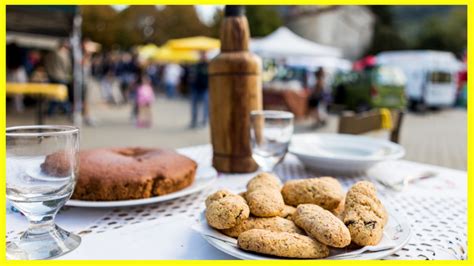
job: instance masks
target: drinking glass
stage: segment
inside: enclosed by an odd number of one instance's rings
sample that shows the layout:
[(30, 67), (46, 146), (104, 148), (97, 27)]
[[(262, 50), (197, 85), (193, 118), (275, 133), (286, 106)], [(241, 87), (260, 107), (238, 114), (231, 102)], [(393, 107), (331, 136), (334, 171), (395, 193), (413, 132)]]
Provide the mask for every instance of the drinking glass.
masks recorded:
[(251, 121), (251, 125), (250, 127), (251, 133), (252, 157), (264, 172), (272, 172), (275, 166), (282, 161), (287, 151), (293, 132), (293, 124), (294, 116), (291, 112), (263, 110), (264, 111), (252, 111), (250, 115)]
[(6, 195), (11, 204), (21, 212), (29, 220), (29, 227), (21, 236), (18, 241), (9, 243), (7, 249), (7, 259), (48, 259), (62, 255), (77, 248), (81, 241), (80, 237), (64, 230), (54, 223), (54, 219), (57, 212), (71, 196), (75, 185), (77, 166), (77, 154), (79, 147), (79, 129), (71, 126), (22, 126), (6, 128)]

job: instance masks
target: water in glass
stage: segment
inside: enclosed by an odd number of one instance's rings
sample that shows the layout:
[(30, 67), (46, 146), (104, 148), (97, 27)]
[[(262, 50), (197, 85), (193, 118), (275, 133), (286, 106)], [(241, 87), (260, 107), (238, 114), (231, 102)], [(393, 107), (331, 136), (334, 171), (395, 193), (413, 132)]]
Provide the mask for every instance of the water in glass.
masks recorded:
[(55, 216), (58, 211), (72, 195), (75, 183), (77, 164), (76, 159), (79, 146), (78, 128), (66, 126), (28, 126), (7, 128), (6, 152), (7, 156), (6, 161), (7, 174), (6, 191), (8, 201), (29, 219), (29, 227), (18, 241), (12, 242), (7, 245), (7, 259), (48, 259), (62, 255), (76, 248), (80, 242), (80, 237), (64, 230), (53, 223)]
[(289, 143), (293, 132), (293, 114), (281, 111), (255, 111), (251, 113), (251, 132), (252, 156), (262, 170), (271, 172), (276, 165), (281, 162), (287, 152)]

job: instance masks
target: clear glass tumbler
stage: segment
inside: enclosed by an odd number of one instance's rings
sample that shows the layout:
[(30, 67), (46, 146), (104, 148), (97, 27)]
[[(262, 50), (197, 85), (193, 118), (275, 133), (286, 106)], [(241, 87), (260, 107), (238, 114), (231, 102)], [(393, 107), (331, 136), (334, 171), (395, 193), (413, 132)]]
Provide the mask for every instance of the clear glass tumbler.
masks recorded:
[(80, 237), (57, 226), (54, 222), (55, 215), (71, 196), (75, 185), (77, 166), (77, 155), (79, 148), (79, 129), (71, 126), (22, 126), (6, 128), (6, 196), (12, 205), (25, 215), (29, 222), (29, 227), (22, 235), (18, 241), (9, 243), (6, 249), (8, 259), (48, 259), (62, 255), (78, 247), (81, 241)]
[(294, 116), (291, 112), (279, 111), (264, 110), (262, 111), (252, 111), (250, 115), (251, 119), (251, 135), (252, 157), (264, 172), (272, 172), (275, 166), (282, 161), (287, 152), (294, 128), (293, 124)]

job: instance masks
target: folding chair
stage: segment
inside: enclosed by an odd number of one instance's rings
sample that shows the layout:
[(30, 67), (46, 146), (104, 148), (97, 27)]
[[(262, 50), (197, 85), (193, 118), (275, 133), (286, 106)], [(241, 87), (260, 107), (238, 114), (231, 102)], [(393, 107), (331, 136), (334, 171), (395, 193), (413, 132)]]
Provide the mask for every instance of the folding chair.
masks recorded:
[[(345, 134), (361, 134), (366, 133), (371, 131), (380, 130), (384, 129), (383, 124), (383, 114), (378, 110), (374, 110), (366, 112), (360, 113), (355, 113), (351, 111), (344, 111), (341, 115), (339, 121), (339, 125), (338, 132)], [(400, 133), (404, 112), (399, 110), (391, 110), (392, 129), (391, 127), (390, 132), (390, 141), (397, 143), (399, 143), (400, 137)]]

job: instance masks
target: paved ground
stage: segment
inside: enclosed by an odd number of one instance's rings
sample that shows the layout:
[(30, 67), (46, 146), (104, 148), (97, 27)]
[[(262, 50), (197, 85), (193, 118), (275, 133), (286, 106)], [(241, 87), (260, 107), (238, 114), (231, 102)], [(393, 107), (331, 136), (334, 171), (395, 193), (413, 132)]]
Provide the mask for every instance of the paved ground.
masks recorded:
[[(154, 122), (152, 128), (146, 129), (136, 129), (129, 120), (130, 112), (130, 106), (111, 107), (97, 101), (92, 101), (92, 112), (97, 121), (97, 127), (82, 127), (81, 146), (85, 148), (105, 146), (118, 146), (137, 145), (156, 146), (170, 148), (176, 148), (200, 144), (209, 143), (209, 131), (207, 127), (193, 130), (189, 129), (190, 111), (189, 103), (185, 99), (173, 100), (167, 100), (160, 97), (155, 104), (153, 110)], [(405, 118), (401, 133), (401, 144), (407, 149), (406, 159), (421, 162), (444, 166), (457, 169), (466, 170), (467, 154), (466, 150), (467, 136), (467, 112), (463, 109), (451, 109), (435, 112), (430, 112), (422, 115), (409, 113)], [(22, 114), (17, 114), (7, 108), (7, 126), (34, 123), (34, 109), (28, 110)], [(330, 115), (328, 125), (316, 132), (336, 132), (337, 124), (337, 117)], [(310, 121), (297, 123), (296, 132), (305, 132), (310, 131)], [(50, 124), (66, 124), (71, 123), (63, 117), (54, 117), (46, 120)]]

